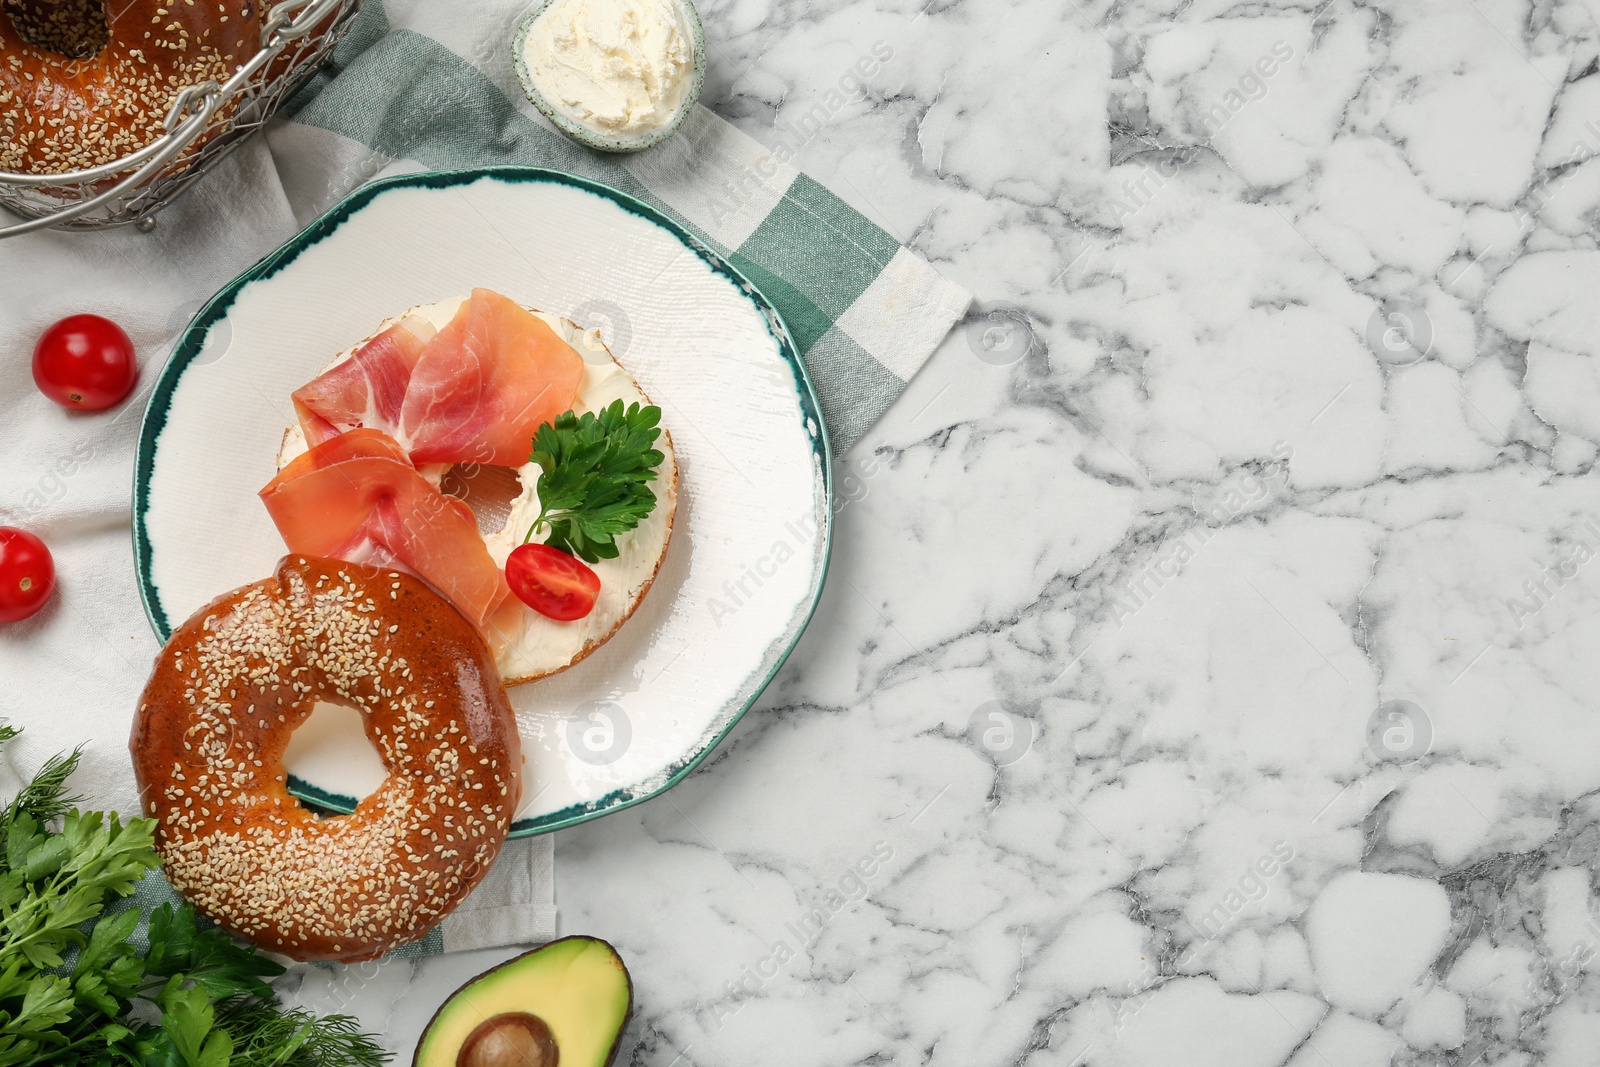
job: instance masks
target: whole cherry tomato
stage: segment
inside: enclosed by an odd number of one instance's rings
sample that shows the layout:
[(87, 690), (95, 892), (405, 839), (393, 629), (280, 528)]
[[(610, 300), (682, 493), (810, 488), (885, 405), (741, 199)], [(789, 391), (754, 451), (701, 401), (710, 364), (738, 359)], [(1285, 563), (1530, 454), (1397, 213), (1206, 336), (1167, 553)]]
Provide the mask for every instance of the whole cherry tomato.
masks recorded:
[(20, 529), (0, 526), (0, 623), (16, 622), (31, 616), (40, 610), (50, 597), (55, 583), (55, 570), (50, 551), (39, 538)]
[(569, 554), (544, 544), (527, 543), (516, 547), (508, 557), (505, 569), (507, 581), (514, 594), (533, 610), (558, 621), (572, 621), (588, 615), (594, 607), (601, 583), (594, 571), (581, 561)]
[(126, 333), (112, 321), (93, 314), (79, 314), (62, 319), (47, 329), (38, 341), (34, 352), (32, 368), (36, 385), (50, 399), (70, 410), (96, 411), (111, 407), (123, 400), (133, 388), (137, 375), (134, 348)]

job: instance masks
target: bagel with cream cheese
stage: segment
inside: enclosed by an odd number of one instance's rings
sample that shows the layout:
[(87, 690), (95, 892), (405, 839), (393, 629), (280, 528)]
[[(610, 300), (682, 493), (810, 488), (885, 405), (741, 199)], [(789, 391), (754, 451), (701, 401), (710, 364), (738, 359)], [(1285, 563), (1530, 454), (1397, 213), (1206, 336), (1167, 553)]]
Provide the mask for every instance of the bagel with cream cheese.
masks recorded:
[[(651, 487), (657, 504), (638, 526), (616, 537), (617, 557), (588, 564), (601, 581), (593, 611), (581, 619), (564, 622), (548, 618), (508, 597), (480, 622), (508, 687), (555, 674), (583, 660), (611, 638), (637, 609), (658, 575), (671, 538), (677, 506), (678, 471), (669, 430), (663, 429), (656, 447), (664, 456)], [(417, 472), (447, 497), (464, 503), (491, 559), (502, 569), (512, 550), (520, 544), (540, 510), (536, 487), (541, 469), (529, 460), (531, 436), (516, 466), (498, 462), (464, 463), (417, 463)], [(524, 308), (583, 359), (572, 412), (597, 412), (614, 401), (647, 406), (652, 402), (636, 380), (609, 351), (596, 330), (585, 330), (564, 317)], [(425, 340), (446, 327), (470, 297), (417, 306), (384, 321), (372, 335), (336, 356), (322, 373), (327, 376), (399, 328)], [(286, 429), (276, 461), (281, 472), (305, 455), (310, 445), (303, 423)], [(493, 452), (486, 446), (483, 454), (494, 460), (508, 459), (504, 446)], [(370, 422), (381, 421), (374, 401)]]

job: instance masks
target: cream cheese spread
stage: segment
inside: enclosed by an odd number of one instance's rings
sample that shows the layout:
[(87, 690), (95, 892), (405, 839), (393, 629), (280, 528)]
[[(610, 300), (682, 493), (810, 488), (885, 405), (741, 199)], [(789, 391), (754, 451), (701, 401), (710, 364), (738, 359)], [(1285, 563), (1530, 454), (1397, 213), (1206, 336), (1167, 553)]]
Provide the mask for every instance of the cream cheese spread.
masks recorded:
[(604, 135), (622, 137), (643, 135), (665, 127), (679, 111), (693, 79), (694, 46), (683, 9), (675, 0), (554, 0), (534, 21), (525, 38), (523, 58), (529, 76), (548, 104), (576, 122)]

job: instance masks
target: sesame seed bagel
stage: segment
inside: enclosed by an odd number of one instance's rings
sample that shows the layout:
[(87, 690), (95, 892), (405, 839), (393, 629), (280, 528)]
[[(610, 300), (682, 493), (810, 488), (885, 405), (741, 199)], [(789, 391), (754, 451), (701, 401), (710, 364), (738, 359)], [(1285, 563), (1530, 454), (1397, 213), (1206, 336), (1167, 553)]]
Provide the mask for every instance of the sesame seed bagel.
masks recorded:
[[(520, 743), (512, 710), (483, 639), (470, 623), (420, 581), (402, 573), (295, 555), (280, 562), (274, 577), (240, 588), (199, 610), (166, 643), (142, 696), (130, 744), (143, 807), (158, 823), (156, 839), (168, 880), (218, 925), (266, 949), (300, 960), (366, 960), (425, 935), (471, 891), (499, 855), (520, 797)], [(388, 775), (351, 815), (320, 819), (288, 794), (283, 756), (291, 734), (321, 700), (357, 708)]]
[(0, 170), (49, 175), (109, 163), (145, 146), (163, 134), (165, 117), (180, 89), (208, 81), (223, 82), (259, 48), (262, 4), (245, 0), (117, 0), (0, 0)]

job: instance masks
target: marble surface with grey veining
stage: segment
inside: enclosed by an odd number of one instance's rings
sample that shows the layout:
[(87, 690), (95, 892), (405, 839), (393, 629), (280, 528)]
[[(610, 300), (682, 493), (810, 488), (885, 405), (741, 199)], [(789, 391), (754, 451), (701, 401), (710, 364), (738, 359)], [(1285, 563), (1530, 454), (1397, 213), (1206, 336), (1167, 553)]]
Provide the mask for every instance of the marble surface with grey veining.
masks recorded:
[[(817, 619), (763, 699), (695, 775), (664, 797), (557, 836), (560, 928), (609, 938), (632, 966), (636, 1000), (618, 1063), (642, 1065), (1221, 1065), (1600, 1064), (1600, 916), (1594, 894), (1600, 833), (1600, 428), (1600, 5), (1590, 0), (1391, 0), (1373, 4), (1211, 0), (709, 0), (701, 5), (711, 64), (702, 102), (795, 162), (982, 299), (883, 422), (839, 464), (836, 551)], [(299, 1002), (354, 1011), (404, 1056), (446, 991), (511, 950), (293, 974), (282, 985)], [(857, 60), (892, 53), (865, 79)]]
[[(801, 166), (982, 298), (876, 431), (840, 463), (837, 552), (817, 621), (764, 699), (695, 776), (660, 799), (557, 837), (561, 927), (612, 939), (632, 965), (638, 998), (619, 1062), (634, 1064), (1592, 1064), (1600, 1061), (1595, 862), (1600, 840), (1600, 660), (1600, 486), (1593, 475), (1600, 433), (1600, 160), (1600, 8), (1592, 4), (1428, 0), (1401, 4), (961, 2), (781, 3), (742, 0), (701, 6), (713, 63), (704, 102), (761, 141), (789, 144)], [(300, 995), (352, 1004), (403, 1050), (447, 988), (505, 952), (310, 977)], [(880, 41), (894, 53), (870, 81), (851, 70)]]

